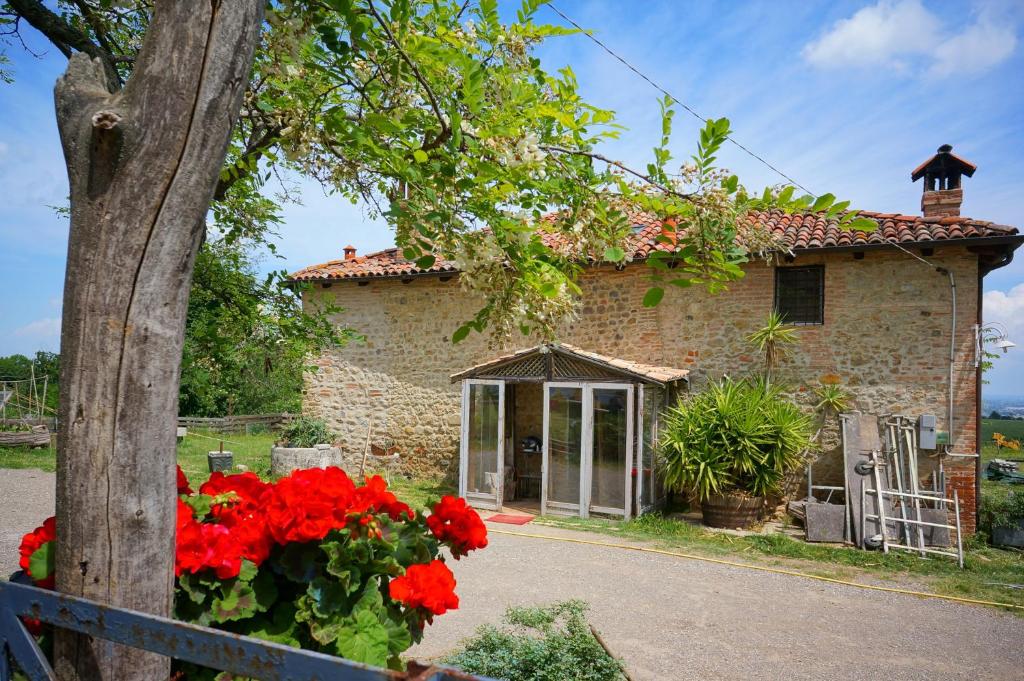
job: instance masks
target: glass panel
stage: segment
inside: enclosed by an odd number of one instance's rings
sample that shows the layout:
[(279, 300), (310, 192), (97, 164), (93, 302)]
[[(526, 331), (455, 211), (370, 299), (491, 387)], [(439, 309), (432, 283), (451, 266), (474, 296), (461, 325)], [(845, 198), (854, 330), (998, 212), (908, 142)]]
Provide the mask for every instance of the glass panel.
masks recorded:
[(594, 388), (593, 393), (593, 460), (591, 494), (591, 506), (625, 509), (626, 466), (629, 459), (629, 444), (627, 438), (627, 424), (628, 412), (627, 391), (620, 389)]
[(498, 450), (499, 405), (500, 385), (469, 384), (469, 420), (468, 435), (467, 492), (492, 496), (496, 496), (498, 483), (497, 472)]
[(642, 437), (642, 443), (641, 468), (642, 484), (640, 504), (642, 508), (651, 507), (654, 502), (654, 449), (657, 443), (657, 417), (661, 407), (662, 391), (652, 386), (644, 386), (643, 422), (641, 427)]
[(582, 440), (582, 408), (583, 392), (581, 388), (567, 387), (551, 387), (549, 397), (549, 434), (547, 499), (551, 501), (578, 505), (580, 500), (580, 471)]

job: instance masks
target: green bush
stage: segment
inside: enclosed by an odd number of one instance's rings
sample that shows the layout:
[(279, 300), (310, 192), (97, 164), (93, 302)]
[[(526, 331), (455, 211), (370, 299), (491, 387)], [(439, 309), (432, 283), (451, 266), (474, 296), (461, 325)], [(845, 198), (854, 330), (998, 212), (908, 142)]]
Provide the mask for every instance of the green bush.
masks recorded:
[(784, 395), (782, 386), (762, 376), (735, 380), (726, 378), (691, 396), (684, 397), (664, 414), (661, 444), (665, 483), (670, 489), (694, 494), (700, 502), (716, 494), (738, 492), (760, 497), (779, 492), (786, 476), (803, 462), (804, 455), (812, 446), (812, 419)]
[(478, 629), (476, 636), (468, 642), (463, 650), (448, 657), (443, 661), (468, 673), (515, 681), (618, 681), (625, 678), (620, 663), (605, 650), (592, 634), (585, 616), (588, 606), (583, 601), (571, 600), (544, 607), (508, 609), (504, 618), (505, 629), (487, 625)]
[(281, 444), (286, 447), (313, 447), (318, 444), (330, 444), (335, 438), (323, 420), (304, 417), (299, 417), (290, 423), (282, 432)]
[(983, 493), (981, 507), (981, 527), (990, 533), (994, 528), (1016, 528), (1018, 523), (1024, 518), (1024, 491), (1009, 491), (1003, 494), (993, 493)]

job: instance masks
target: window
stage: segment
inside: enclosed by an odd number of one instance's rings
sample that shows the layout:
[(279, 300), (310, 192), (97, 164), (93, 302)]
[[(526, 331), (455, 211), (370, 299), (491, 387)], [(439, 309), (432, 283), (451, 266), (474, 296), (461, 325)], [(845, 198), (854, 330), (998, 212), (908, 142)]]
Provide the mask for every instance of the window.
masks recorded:
[(788, 324), (824, 324), (824, 267), (819, 265), (800, 267), (776, 267), (775, 286), (775, 308)]

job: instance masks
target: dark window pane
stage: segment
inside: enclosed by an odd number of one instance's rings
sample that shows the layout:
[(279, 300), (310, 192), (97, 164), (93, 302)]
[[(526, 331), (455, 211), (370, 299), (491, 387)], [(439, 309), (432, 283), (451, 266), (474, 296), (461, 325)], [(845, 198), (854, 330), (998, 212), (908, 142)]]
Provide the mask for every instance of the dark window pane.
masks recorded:
[(824, 320), (824, 266), (810, 266), (808, 267), (776, 267), (775, 296), (775, 307), (788, 324), (822, 324)]

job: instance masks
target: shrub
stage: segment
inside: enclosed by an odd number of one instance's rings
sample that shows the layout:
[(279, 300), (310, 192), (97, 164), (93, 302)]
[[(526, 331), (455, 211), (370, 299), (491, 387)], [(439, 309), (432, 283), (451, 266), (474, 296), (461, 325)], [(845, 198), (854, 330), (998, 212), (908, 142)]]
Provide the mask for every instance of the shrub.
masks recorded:
[(515, 681), (618, 681), (624, 678), (620, 663), (607, 652), (593, 635), (585, 618), (588, 605), (580, 600), (570, 600), (545, 607), (508, 609), (504, 618), (506, 629), (487, 625), (479, 628), (476, 635), (466, 643), (464, 648), (443, 661), (468, 673)]
[(716, 494), (738, 492), (760, 497), (779, 492), (786, 475), (802, 463), (804, 455), (812, 446), (812, 419), (784, 396), (782, 387), (761, 376), (738, 380), (726, 378), (689, 397), (684, 397), (664, 414), (661, 444), (665, 484), (673, 490), (693, 493), (701, 502)]
[(327, 444), (333, 441), (334, 437), (323, 420), (309, 418), (303, 416), (292, 421), (282, 432), (281, 445), (287, 447), (303, 448), (313, 447), (319, 444)]
[[(359, 488), (338, 468), (298, 470), (274, 483), (266, 483), (250, 472), (226, 476), (216, 471), (195, 493), (180, 470), (175, 559), (176, 584), (174, 610), (177, 619), (380, 666), (402, 669), (401, 653), (420, 640), (427, 623), (459, 605), (453, 575), (438, 553), (444, 545), (456, 559), (487, 544), (486, 527), (475, 511), (449, 498), (440, 500), (444, 518), (431, 521), (396, 498), (376, 475)], [(52, 588), (54, 525), (52, 518), (24, 538), (19, 550), (21, 568), (36, 584)], [(212, 671), (181, 663), (175, 668), (189, 681), (222, 678)], [(38, 622), (27, 622), (36, 634), (44, 633)]]
[(1024, 492), (1009, 491), (1003, 494), (987, 493), (982, 495), (980, 525), (990, 533), (995, 528), (1016, 528), (1018, 523), (1024, 518)]

